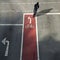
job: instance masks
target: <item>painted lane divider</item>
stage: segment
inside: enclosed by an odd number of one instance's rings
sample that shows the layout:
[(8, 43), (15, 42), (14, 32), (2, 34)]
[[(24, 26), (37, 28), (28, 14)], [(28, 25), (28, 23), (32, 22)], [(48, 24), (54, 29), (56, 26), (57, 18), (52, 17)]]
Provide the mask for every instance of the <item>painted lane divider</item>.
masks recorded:
[(36, 28), (36, 19), (37, 18), (33, 17), (33, 14), (27, 13), (25, 13), (23, 19), (24, 17), (24, 28), (23, 32), (24, 30), (23, 35), (23, 41), (22, 54), (22, 60), (38, 60), (37, 47), (37, 41)]

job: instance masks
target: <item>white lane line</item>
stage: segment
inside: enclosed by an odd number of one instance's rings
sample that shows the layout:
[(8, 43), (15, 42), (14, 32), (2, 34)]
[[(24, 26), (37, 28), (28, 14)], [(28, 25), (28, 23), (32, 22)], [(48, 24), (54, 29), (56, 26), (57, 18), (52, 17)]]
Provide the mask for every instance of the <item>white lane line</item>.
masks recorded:
[[(7, 3), (0, 3), (1, 4), (35, 4), (37, 2), (30, 3), (32, 2), (28, 3), (30, 2), (25, 3), (15, 2), (9, 2)], [(39, 2), (39, 4), (56, 4), (60, 3), (60, 1), (58, 2)]]
[(46, 15), (60, 15), (60, 13), (46, 13)]
[(23, 23), (22, 34), (21, 45), (20, 57), (20, 60), (22, 60), (22, 56), (23, 46), (23, 41), (24, 29), (24, 13), (23, 15)]
[(23, 26), (23, 24), (0, 24), (0, 26)]
[(37, 54), (38, 60), (40, 60), (40, 59), (39, 56), (40, 58), (39, 53), (39, 46), (38, 42), (39, 44), (38, 39), (38, 31), (37, 20), (37, 16), (36, 19), (36, 35), (37, 47)]

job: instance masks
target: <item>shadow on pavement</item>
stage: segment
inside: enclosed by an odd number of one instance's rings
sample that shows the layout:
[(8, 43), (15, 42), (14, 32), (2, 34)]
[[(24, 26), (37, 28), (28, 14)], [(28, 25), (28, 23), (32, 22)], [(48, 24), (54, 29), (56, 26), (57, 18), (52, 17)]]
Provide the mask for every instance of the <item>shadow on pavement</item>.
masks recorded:
[(40, 16), (45, 14), (51, 11), (53, 8), (49, 8), (51, 9), (47, 9), (37, 12), (36, 16)]

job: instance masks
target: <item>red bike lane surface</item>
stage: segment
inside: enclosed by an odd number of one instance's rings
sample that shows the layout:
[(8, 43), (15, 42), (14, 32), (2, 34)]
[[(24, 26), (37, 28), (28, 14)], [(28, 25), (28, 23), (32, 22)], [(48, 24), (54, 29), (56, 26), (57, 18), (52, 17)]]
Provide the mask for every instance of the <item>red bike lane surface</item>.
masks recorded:
[[(37, 60), (37, 44), (36, 39), (37, 41), (36, 32), (36, 21), (35, 16), (33, 19), (33, 15), (29, 14), (28, 15), (24, 15), (24, 27), (23, 40), (23, 45), (22, 56), (22, 60)], [(28, 18), (29, 16), (30, 18), (30, 19)], [(31, 21), (29, 20), (31, 19)]]

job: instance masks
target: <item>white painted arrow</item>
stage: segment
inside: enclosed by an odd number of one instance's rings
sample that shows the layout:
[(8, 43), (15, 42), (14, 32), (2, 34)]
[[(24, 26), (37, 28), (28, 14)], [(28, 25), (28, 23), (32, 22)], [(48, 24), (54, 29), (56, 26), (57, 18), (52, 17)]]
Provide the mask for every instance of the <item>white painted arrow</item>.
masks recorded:
[(5, 56), (8, 56), (9, 45), (9, 41), (5, 40), (7, 39), (5, 37), (2, 41), (3, 44), (5, 45), (7, 43), (6, 51), (5, 52)]
[(31, 24), (32, 21), (30, 16), (27, 18), (31, 21), (28, 22)]

